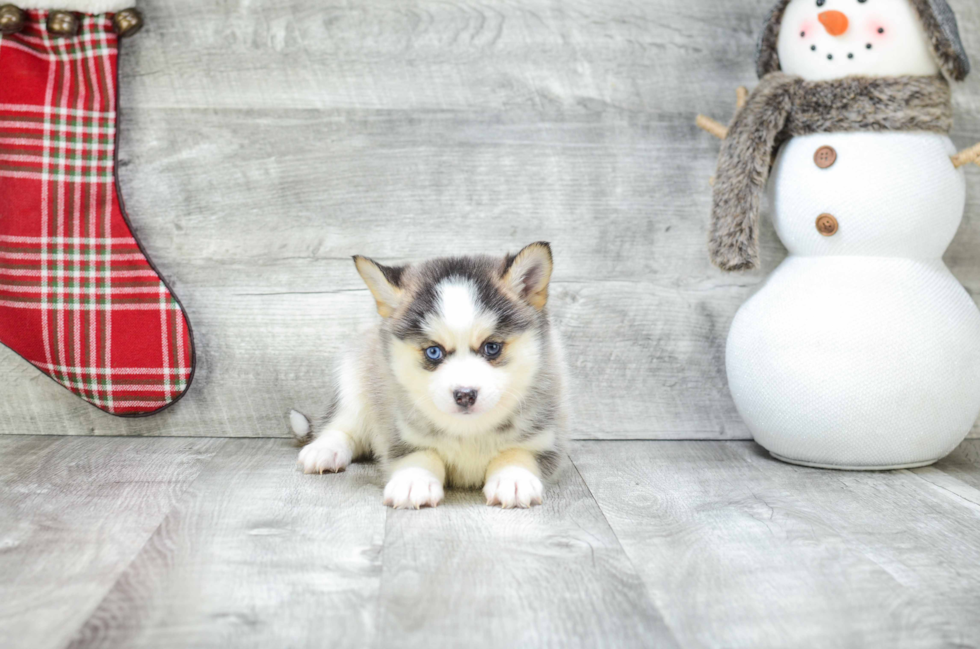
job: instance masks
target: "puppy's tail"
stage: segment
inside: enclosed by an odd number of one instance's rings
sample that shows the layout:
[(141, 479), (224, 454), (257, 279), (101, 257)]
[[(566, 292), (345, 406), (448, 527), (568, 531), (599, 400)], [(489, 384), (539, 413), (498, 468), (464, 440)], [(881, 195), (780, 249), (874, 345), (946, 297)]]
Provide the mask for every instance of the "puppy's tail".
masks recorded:
[(289, 411), (289, 419), (290, 429), (297, 444), (302, 445), (308, 444), (313, 438), (311, 423), (305, 415), (294, 409)]

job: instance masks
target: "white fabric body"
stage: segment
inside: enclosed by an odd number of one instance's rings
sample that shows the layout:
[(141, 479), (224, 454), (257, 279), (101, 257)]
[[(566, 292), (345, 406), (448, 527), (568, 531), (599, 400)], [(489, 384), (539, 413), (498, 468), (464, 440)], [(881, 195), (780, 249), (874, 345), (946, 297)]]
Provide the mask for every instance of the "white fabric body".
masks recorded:
[[(782, 71), (809, 80), (826, 80), (855, 75), (882, 77), (909, 75), (934, 75), (939, 73), (926, 33), (910, 0), (870, 0), (861, 4), (856, 0), (827, 0), (823, 6), (817, 8), (815, 0), (791, 0), (782, 18), (777, 48)], [(817, 17), (825, 11), (839, 11), (848, 18), (848, 29), (840, 35), (831, 35)]]
[(137, 0), (17, 0), (14, 4), (22, 9), (63, 10), (91, 14), (114, 13), (138, 5)]
[[(965, 199), (965, 176), (948, 161), (954, 145), (943, 135), (905, 133), (820, 134), (792, 139), (780, 152), (769, 187), (777, 231), (791, 254), (737, 314), (728, 337), (727, 369), (730, 388), (738, 410), (758, 442), (774, 454), (796, 462), (852, 468), (908, 466), (933, 462), (951, 451), (966, 436), (980, 412), (980, 310), (940, 260), (961, 221)], [(830, 213), (840, 222), (836, 235), (826, 238), (817, 232), (815, 222), (820, 213)], [(834, 146), (838, 160), (829, 169), (819, 169), (812, 158), (817, 147)]]
[[(793, 138), (782, 147), (775, 161), (768, 188), (773, 223), (780, 238), (792, 255), (856, 255), (897, 256), (921, 259), (940, 259), (955, 235), (964, 214), (966, 195), (965, 174), (953, 166), (949, 158), (957, 149), (946, 135), (927, 133), (859, 133), (818, 134)], [(839, 221), (839, 231), (832, 237), (821, 236), (814, 223), (821, 213), (832, 214)], [(836, 163), (822, 170), (814, 163), (814, 155), (821, 146), (831, 146), (837, 154)]]

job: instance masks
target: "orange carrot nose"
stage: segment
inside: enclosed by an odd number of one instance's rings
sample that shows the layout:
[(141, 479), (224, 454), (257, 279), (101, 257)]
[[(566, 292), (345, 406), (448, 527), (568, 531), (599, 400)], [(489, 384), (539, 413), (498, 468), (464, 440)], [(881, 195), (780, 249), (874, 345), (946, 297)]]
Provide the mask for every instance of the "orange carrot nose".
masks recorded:
[(819, 21), (823, 24), (827, 32), (833, 36), (839, 36), (843, 34), (847, 31), (849, 25), (849, 21), (846, 15), (839, 11), (831, 10), (822, 12), (818, 16)]

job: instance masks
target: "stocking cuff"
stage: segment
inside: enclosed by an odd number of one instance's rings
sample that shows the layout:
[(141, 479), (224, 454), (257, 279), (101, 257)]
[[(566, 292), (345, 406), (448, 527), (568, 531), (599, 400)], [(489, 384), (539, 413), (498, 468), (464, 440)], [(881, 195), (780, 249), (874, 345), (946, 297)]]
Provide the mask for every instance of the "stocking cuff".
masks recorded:
[(13, 4), (22, 9), (38, 9), (71, 11), (89, 14), (113, 13), (136, 6), (137, 0), (14, 0)]

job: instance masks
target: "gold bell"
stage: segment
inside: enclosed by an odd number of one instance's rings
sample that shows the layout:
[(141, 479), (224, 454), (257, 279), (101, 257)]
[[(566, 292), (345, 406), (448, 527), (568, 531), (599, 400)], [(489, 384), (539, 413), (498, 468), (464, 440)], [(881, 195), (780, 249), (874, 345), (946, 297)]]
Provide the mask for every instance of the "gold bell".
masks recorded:
[(0, 7), (0, 33), (7, 35), (18, 33), (23, 29), (26, 19), (26, 15), (24, 11), (12, 4), (5, 4)]
[(131, 36), (138, 32), (143, 26), (143, 19), (141, 14), (135, 7), (122, 10), (116, 13), (113, 18), (113, 24), (115, 32), (122, 38)]
[(78, 31), (80, 26), (80, 22), (76, 14), (70, 11), (56, 10), (49, 13), (47, 21), (47, 26), (48, 32), (52, 35), (62, 37), (74, 36)]

